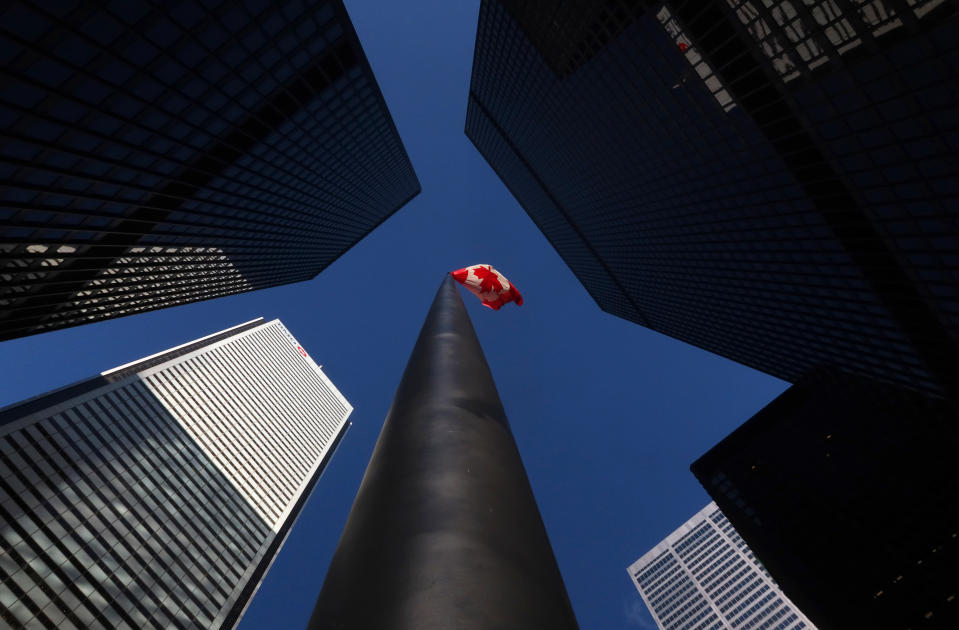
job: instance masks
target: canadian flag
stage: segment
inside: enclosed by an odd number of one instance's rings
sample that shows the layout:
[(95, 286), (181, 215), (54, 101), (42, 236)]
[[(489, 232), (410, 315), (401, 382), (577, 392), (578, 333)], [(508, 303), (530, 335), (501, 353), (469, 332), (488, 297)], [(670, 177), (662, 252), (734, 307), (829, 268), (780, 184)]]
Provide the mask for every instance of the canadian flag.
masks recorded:
[(471, 292), (482, 300), (483, 305), (498, 311), (501, 306), (511, 301), (519, 305), (523, 305), (523, 300), (519, 291), (503, 275), (490, 265), (480, 264), (452, 271), (452, 275), (455, 280), (462, 284)]

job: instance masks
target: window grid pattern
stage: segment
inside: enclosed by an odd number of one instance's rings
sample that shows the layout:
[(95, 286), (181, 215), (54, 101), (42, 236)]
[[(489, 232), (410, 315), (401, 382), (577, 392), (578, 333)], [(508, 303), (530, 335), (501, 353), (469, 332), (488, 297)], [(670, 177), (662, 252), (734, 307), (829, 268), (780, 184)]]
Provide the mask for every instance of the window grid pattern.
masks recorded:
[(862, 46), (876, 50), (876, 39), (896, 29), (913, 27), (917, 21), (941, 5), (946, 0), (909, 0), (905, 3), (886, 0), (851, 0), (845, 12), (837, 0), (788, 0), (775, 2), (771, 0), (727, 0), (783, 81), (791, 81)]
[(782, 593), (716, 506), (711, 503), (632, 565), (628, 569), (635, 585), (661, 630), (798, 630), (815, 627)]
[(311, 278), (418, 193), (420, 186), (341, 2), (327, 0), (214, 2), (150, 5), (141, 2), (85, 3), (8, 2), (0, 12), (0, 40), (4, 58), (0, 95), (0, 170), (7, 185), (0, 197), (0, 334), (5, 338)]
[(150, 361), (114, 382), (29, 416), (25, 423), (7, 422), (0, 443), (0, 545), (0, 618), (11, 627), (68, 628), (167, 628), (232, 627), (245, 601), (237, 600), (252, 580), (262, 579), (252, 570), (269, 559), (282, 528), (295, 516), (294, 506), (308, 489), (338, 435), (342, 433), (351, 408), (280, 324), (276, 321), (251, 328), (180, 356), (173, 350), (165, 362)]
[[(624, 14), (626, 22), (606, 29), (603, 46), (561, 72), (556, 71), (554, 32), (562, 32), (567, 13), (532, 0), (485, 0), (481, 5), (466, 122), (467, 135), (604, 310), (793, 382), (814, 365), (832, 365), (938, 393), (955, 384), (946, 365), (956, 341), (959, 223), (955, 191), (959, 176), (955, 122), (959, 20), (942, 18), (948, 3), (913, 2), (897, 15), (910, 24), (890, 27), (877, 12), (881, 2), (835, 3), (857, 8), (860, 44), (817, 62), (832, 46), (803, 61), (803, 76), (785, 81), (766, 55), (752, 61), (757, 71), (745, 77), (736, 74), (749, 50), (774, 40), (793, 53), (801, 45), (777, 31), (765, 39), (735, 15), (737, 5), (767, 7), (763, 0), (653, 3), (638, 13), (627, 0), (595, 3)], [(727, 40), (700, 43), (692, 33), (709, 33), (709, 11), (717, 12), (747, 46), (743, 55), (727, 62), (712, 53)], [(793, 2), (820, 27), (801, 31), (806, 49), (846, 25), (826, 16), (833, 3)], [(779, 90), (778, 103), (790, 118), (765, 120), (759, 104), (768, 89)], [(772, 78), (762, 78), (764, 61)], [(895, 290), (882, 283), (894, 277)]]

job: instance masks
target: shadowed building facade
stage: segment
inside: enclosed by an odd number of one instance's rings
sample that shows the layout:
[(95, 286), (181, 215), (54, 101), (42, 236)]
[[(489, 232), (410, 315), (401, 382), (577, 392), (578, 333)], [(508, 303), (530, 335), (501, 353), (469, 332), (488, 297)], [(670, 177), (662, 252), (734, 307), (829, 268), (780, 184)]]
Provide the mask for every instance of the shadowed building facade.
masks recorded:
[(955, 2), (696, 0), (684, 2), (485, 0), (481, 4), (465, 132), (597, 302), (606, 311), (792, 382), (815, 366), (832, 365), (942, 395), (959, 394), (959, 373), (953, 367), (959, 329), (959, 134), (959, 26)]
[(7, 628), (105, 629), (110, 628), (171, 629), (235, 627), (347, 429), (351, 406), (279, 321), (259, 320), (243, 324), (109, 371), (101, 375), (0, 410), (0, 626)]
[(114, 317), (312, 278), (419, 192), (420, 186), (341, 0), (153, 3), (136, 0), (109, 4), (12, 2), (0, 7), (0, 170), (4, 185), (0, 198), (0, 340)]
[(959, 446), (959, 418), (950, 406), (917, 393), (838, 373), (813, 373), (799, 381), (694, 463), (690, 469), (784, 592), (820, 629), (874, 628), (884, 630), (954, 629), (959, 626), (959, 478), (955, 461)]

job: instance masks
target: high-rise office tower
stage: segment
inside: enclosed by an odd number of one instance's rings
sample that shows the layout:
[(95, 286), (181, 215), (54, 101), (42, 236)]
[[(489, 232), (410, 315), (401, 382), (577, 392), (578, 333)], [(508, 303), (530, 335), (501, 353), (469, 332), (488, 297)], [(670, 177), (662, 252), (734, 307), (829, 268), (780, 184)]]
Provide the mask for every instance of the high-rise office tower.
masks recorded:
[(109, 3), (18, 1), (4, 3), (0, 12), (0, 169), (4, 185), (0, 199), (0, 340), (114, 317), (312, 278), (419, 192), (420, 186), (341, 0), (152, 3), (139, 0)]
[(816, 628), (782, 592), (716, 505), (712, 502), (630, 566), (628, 572), (660, 630), (799, 630)]
[(52, 628), (234, 628), (347, 428), (351, 406), (279, 321), (255, 320), (146, 358), (0, 411), (0, 611), (3, 627)]
[(828, 364), (935, 392), (959, 395), (959, 374), (951, 360), (959, 354), (959, 257), (959, 138), (957, 134), (959, 25), (956, 2), (940, 0), (687, 0), (662, 2), (630, 0), (482, 0), (466, 121), (466, 133), (603, 310), (793, 382), (813, 366)]
[(950, 405), (904, 390), (843, 374), (816, 371), (803, 378), (696, 461), (691, 470), (785, 593), (822, 629), (867, 628), (881, 630), (937, 628), (952, 630), (959, 626), (959, 469), (955, 464), (959, 446), (959, 417)]

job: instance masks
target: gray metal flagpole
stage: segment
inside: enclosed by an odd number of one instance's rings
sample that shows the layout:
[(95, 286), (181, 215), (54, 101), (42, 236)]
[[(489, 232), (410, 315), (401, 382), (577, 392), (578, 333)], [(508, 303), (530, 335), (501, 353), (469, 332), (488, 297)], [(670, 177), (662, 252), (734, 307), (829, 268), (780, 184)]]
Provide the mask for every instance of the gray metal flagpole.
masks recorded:
[(435, 297), (406, 368), (362, 482), (309, 623), (309, 629), (488, 630), (574, 629), (578, 627), (491, 373), (453, 278), (447, 275)]

